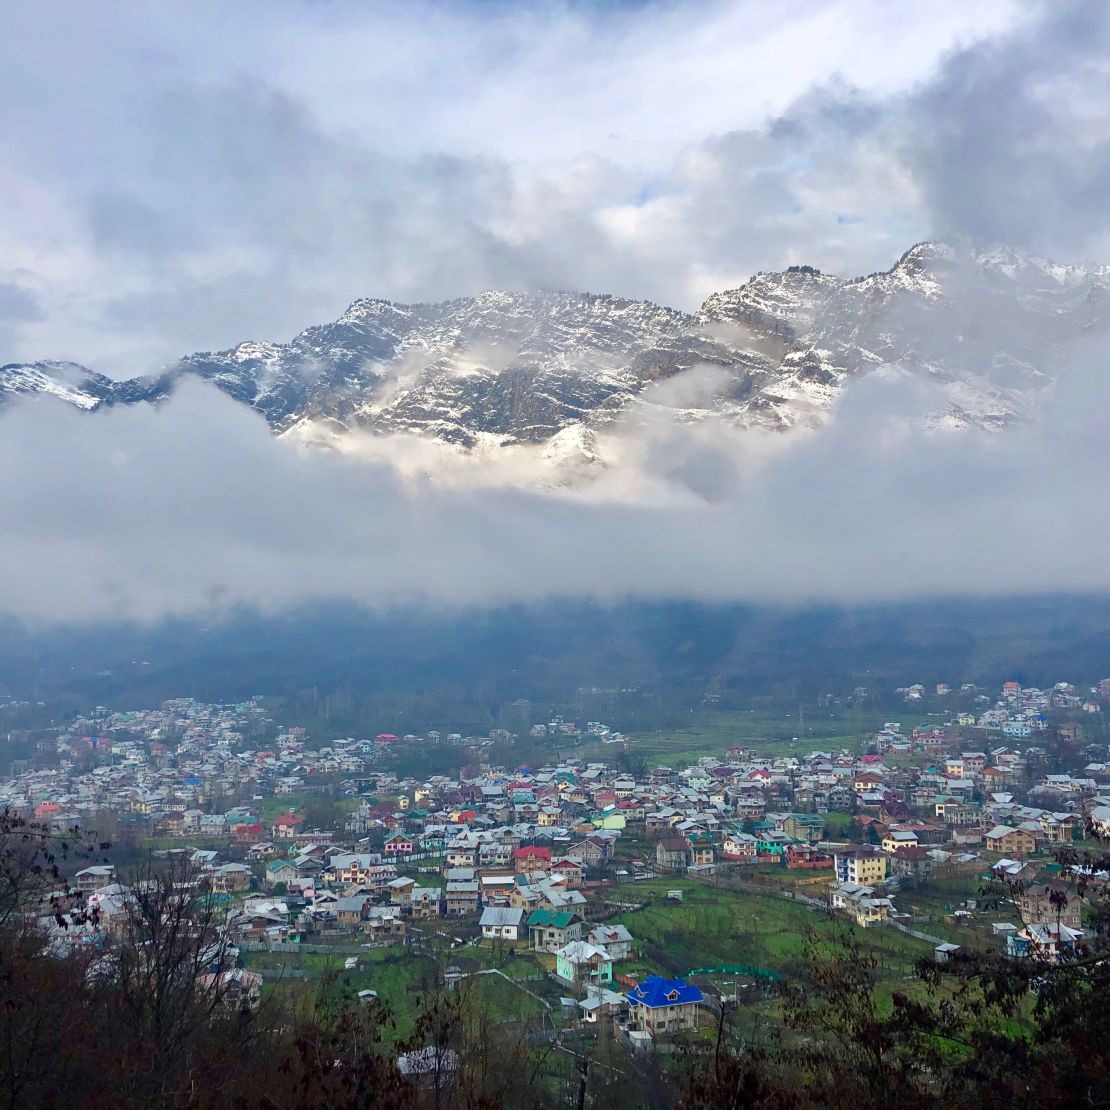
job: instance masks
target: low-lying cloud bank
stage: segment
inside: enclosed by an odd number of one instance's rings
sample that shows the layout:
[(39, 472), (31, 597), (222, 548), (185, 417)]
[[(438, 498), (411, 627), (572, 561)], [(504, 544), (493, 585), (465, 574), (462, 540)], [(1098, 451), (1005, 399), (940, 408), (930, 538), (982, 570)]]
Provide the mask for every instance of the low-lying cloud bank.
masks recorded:
[(711, 425), (658, 424), (631, 447), (620, 472), (579, 494), (486, 486), (447, 488), (383, 464), (302, 449), (273, 438), (263, 421), (209, 387), (190, 382), (159, 410), (143, 406), (84, 415), (48, 400), (12, 405), (0, 419), (0, 613), (32, 620), (151, 619), (175, 613), (218, 613), (241, 603), (272, 609), (315, 599), (348, 599), (373, 605), (412, 601), (466, 605), (567, 596), (807, 601), (1110, 589), (1110, 524), (1103, 507), (1110, 469), (1102, 435), (1107, 394), (1104, 359), (1097, 356), (1065, 377), (1036, 426), (995, 436), (925, 431), (897, 415), (920, 407), (905, 396), (925, 386), (896, 376), (871, 376), (848, 389), (833, 422), (813, 434), (764, 440)]

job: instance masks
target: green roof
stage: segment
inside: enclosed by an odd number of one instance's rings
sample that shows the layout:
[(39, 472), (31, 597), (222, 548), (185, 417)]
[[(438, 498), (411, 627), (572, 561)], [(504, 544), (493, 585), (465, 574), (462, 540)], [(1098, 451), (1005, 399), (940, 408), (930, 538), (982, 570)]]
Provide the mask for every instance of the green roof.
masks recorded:
[(575, 916), (573, 912), (538, 909), (533, 911), (528, 920), (528, 927), (538, 926), (542, 927), (565, 928), (570, 925)]
[(267, 864), (267, 871), (276, 871), (286, 867), (295, 867), (295, 865), (292, 861), (284, 860), (274, 860)]

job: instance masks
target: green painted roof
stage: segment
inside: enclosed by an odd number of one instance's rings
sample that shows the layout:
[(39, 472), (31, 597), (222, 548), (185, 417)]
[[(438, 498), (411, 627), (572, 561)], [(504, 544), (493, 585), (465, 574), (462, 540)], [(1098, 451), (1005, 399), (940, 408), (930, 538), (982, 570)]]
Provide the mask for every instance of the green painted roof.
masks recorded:
[(534, 926), (558, 928), (566, 928), (573, 920), (575, 915), (571, 912), (563, 911), (555, 911), (543, 909), (536, 909), (528, 919), (528, 927)]

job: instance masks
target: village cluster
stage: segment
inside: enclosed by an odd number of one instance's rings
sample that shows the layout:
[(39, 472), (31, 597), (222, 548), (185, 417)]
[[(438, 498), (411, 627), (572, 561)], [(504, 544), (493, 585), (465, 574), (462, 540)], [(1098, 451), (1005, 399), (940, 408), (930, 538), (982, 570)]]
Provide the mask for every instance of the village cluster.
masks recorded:
[[(620, 965), (637, 953), (636, 928), (610, 922), (611, 887), (671, 876), (708, 882), (770, 868), (805, 877), (792, 896), (862, 927), (913, 928), (898, 906), (899, 894), (937, 873), (994, 876), (1013, 891), (1012, 918), (991, 923), (999, 948), (1014, 957), (1065, 961), (1084, 949), (1084, 903), (1108, 876), (1091, 873), (1085, 897), (1057, 876), (1052, 849), (1110, 832), (1110, 763), (1105, 745), (1091, 744), (1083, 718), (1110, 704), (1110, 679), (1083, 694), (1064, 682), (1045, 692), (1007, 683), (999, 696), (941, 723), (907, 728), (890, 721), (855, 753), (840, 750), (769, 756), (744, 743), (679, 770), (655, 765), (634, 776), (607, 762), (561, 757), (539, 767), (508, 769), (481, 762), (467, 775), (402, 779), (380, 767), (382, 751), (401, 741), (388, 734), (308, 749), (303, 729), (275, 730), (258, 701), (219, 707), (179, 698), (151, 711), (115, 713), (102, 709), (55, 737), (56, 766), (19, 766), (0, 786), (0, 806), (18, 816), (68, 828), (109, 810), (158, 839), (159, 851), (188, 861), (207, 895), (222, 898), (226, 935), (245, 952), (349, 939), (362, 947), (403, 945), (437, 927), (470, 943), (518, 948), (541, 956), (583, 1026), (611, 1018), (631, 1041), (663, 1037), (697, 1025), (707, 999), (695, 983), (659, 975), (627, 976)], [(83, 868), (74, 878), (73, 902), (87, 911), (80, 924), (43, 914), (43, 926), (55, 944), (108, 944), (127, 917), (129, 891), (108, 863)], [(335, 827), (308, 827), (304, 800), (322, 788), (348, 803)], [(262, 979), (236, 967), (235, 1005), (256, 1005)], [(1074, 754), (1073, 767), (1053, 769), (1047, 737)], [(580, 731), (559, 720), (541, 727), (563, 737)], [(424, 743), (466, 743), (461, 736), (431, 734)], [(597, 739), (611, 738), (612, 731), (593, 721), (586, 728)], [(949, 959), (957, 944), (937, 943), (936, 959)]]

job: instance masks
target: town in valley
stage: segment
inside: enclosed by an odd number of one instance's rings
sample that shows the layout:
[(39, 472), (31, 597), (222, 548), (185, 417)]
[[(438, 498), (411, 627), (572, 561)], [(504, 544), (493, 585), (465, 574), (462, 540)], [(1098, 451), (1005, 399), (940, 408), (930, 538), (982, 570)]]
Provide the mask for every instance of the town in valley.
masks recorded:
[[(0, 703), (7, 743), (0, 755), (0, 810), (38, 827), (91, 834), (103, 848), (94, 862), (75, 860), (37, 922), (52, 952), (111, 951), (125, 924), (140, 867), (174, 867), (215, 912), (227, 952), (217, 969), (228, 1005), (250, 1011), (274, 993), (310, 989), (313, 981), (333, 976), (353, 1000), (386, 1002), (404, 1029), (422, 992), (468, 990), (492, 1021), (518, 1025), (559, 1044), (607, 1034), (633, 1052), (663, 1050), (715, 1026), (726, 1007), (774, 1023), (773, 985), (799, 973), (807, 935), (848, 931), (879, 959), (880, 985), (902, 978), (922, 958), (945, 962), (968, 950), (1059, 963), (1084, 954), (1091, 900), (1110, 874), (1091, 869), (1078, 889), (1060, 860), (1092, 851), (1110, 830), (1110, 750), (1103, 720), (1110, 707), (1110, 679), (1091, 685), (910, 685), (889, 692), (881, 705), (898, 709), (843, 744), (811, 744), (803, 713), (784, 720), (781, 735), (746, 738), (742, 713), (712, 734), (719, 751), (702, 753), (680, 730), (663, 738), (556, 715), (478, 737), (450, 731), (349, 737), (282, 723), (275, 698), (212, 705), (181, 697), (141, 710), (100, 706), (45, 725), (49, 709), (11, 695)], [(861, 688), (816, 699), (807, 712), (811, 723), (871, 696)], [(712, 694), (698, 713), (717, 713)]]

